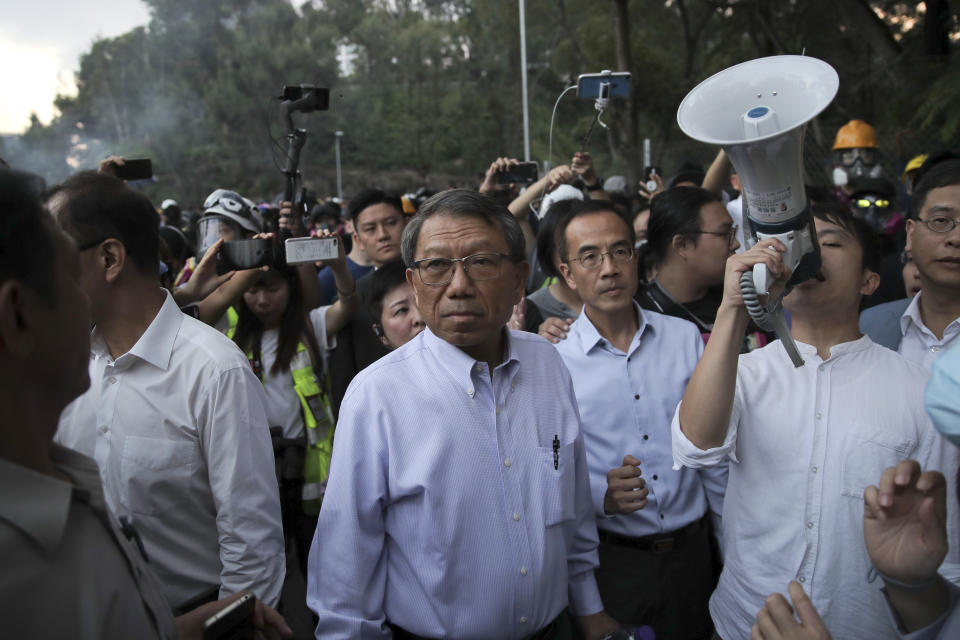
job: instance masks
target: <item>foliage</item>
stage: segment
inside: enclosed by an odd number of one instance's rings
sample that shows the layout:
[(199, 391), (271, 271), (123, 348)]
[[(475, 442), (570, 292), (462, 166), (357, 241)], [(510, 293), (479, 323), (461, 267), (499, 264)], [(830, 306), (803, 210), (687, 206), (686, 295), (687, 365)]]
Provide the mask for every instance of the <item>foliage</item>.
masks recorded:
[[(518, 8), (507, 0), (316, 0), (295, 8), (286, 0), (149, 0), (151, 23), (118, 37), (96, 41), (81, 60), (75, 97), (58, 97), (59, 116), (46, 127), (36, 120), (20, 138), (6, 141), (0, 155), (55, 182), (75, 168), (91, 168), (108, 153), (153, 158), (159, 182), (146, 188), (154, 199), (172, 196), (194, 205), (215, 187), (232, 187), (258, 200), (273, 197), (282, 190), (283, 130), (275, 97), (283, 84), (314, 83), (331, 88), (330, 112), (296, 115), (297, 125), (310, 131), (301, 166), (306, 184), (322, 195), (334, 194), (333, 132), (341, 129), (345, 193), (373, 184), (406, 189), (477, 183), (488, 162), (499, 155), (523, 156)], [(707, 163), (714, 151), (685, 139), (675, 124), (676, 108), (683, 96), (702, 79), (732, 64), (763, 55), (805, 52), (831, 62), (841, 75), (841, 94), (812, 130), (817, 143), (826, 148), (836, 127), (854, 116), (868, 120), (890, 141), (905, 129), (937, 128), (945, 145), (960, 131), (953, 104), (960, 91), (953, 59), (934, 46), (959, 30), (946, 0), (918, 5), (892, 1), (844, 0), (526, 0), (526, 16), (532, 156), (546, 161), (550, 117), (556, 97), (582, 73), (626, 67), (633, 73), (634, 90), (629, 101), (613, 101), (604, 118), (610, 130), (595, 129), (587, 147), (595, 155), (600, 173), (636, 175), (642, 138), (651, 138), (655, 162), (669, 173), (687, 156)], [(552, 162), (566, 162), (580, 147), (594, 114), (591, 101), (577, 99), (572, 92), (559, 104)], [(338, 53), (352, 59), (338, 66)], [(928, 16), (926, 6), (941, 8)]]

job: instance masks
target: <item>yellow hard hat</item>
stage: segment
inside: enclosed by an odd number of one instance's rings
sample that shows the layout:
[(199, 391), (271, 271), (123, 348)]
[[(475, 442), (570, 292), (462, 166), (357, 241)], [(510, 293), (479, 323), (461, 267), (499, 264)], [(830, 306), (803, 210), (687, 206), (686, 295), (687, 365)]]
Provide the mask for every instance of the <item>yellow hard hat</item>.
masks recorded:
[(833, 150), (855, 148), (874, 148), (878, 147), (876, 133), (873, 127), (864, 121), (855, 119), (849, 122), (838, 130), (833, 147)]
[(912, 158), (907, 164), (905, 168), (903, 174), (904, 179), (907, 173), (919, 169), (928, 158), (928, 154), (921, 154)]

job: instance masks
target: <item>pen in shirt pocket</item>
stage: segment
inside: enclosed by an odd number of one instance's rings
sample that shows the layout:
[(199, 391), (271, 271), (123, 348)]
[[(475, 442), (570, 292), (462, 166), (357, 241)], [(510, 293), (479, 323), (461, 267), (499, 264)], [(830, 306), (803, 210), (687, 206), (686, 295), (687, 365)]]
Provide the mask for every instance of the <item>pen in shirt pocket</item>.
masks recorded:
[(558, 471), (559, 459), (559, 453), (560, 443), (559, 439), (558, 434), (555, 434), (553, 441), (553, 457), (554, 469)]

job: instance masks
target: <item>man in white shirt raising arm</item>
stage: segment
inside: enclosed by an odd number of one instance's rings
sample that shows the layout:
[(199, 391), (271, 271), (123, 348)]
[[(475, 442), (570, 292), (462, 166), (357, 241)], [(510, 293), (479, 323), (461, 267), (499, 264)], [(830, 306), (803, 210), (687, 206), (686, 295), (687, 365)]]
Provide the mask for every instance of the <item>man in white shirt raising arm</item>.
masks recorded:
[[(887, 620), (881, 587), (863, 545), (863, 491), (887, 468), (910, 456), (952, 478), (956, 473), (956, 449), (945, 444), (932, 427), (922, 405), (926, 375), (922, 369), (860, 334), (857, 323), (860, 298), (871, 293), (878, 284), (876, 249), (868, 228), (842, 207), (814, 206), (817, 236), (821, 247), (823, 281), (812, 279), (797, 286), (783, 301), (792, 318), (792, 332), (806, 364), (795, 369), (779, 341), (740, 357), (739, 350), (748, 319), (739, 286), (740, 275), (758, 263), (765, 263), (781, 288), (786, 278), (780, 253), (785, 247), (771, 239), (728, 259), (723, 296), (712, 336), (687, 388), (672, 425), (674, 464), (696, 468), (731, 461), (723, 515), (725, 568), (709, 605), (719, 638), (745, 638), (768, 594), (783, 590), (793, 578), (803, 585), (835, 638), (896, 638)], [(956, 512), (947, 524), (953, 541), (957, 539)], [(949, 561), (958, 555), (953, 544)]]

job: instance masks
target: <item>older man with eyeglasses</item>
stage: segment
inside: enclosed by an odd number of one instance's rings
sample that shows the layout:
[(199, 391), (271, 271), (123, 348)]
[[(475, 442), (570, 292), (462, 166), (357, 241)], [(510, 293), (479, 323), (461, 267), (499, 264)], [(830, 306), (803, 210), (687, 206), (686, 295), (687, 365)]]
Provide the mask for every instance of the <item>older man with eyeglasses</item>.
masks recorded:
[(670, 422), (704, 347), (700, 332), (692, 322), (642, 309), (633, 299), (638, 283), (633, 227), (606, 202), (576, 203), (557, 225), (560, 271), (568, 286), (583, 299), (583, 311), (570, 327), (567, 339), (555, 345), (571, 374), (581, 418), (599, 537), (598, 589), (610, 615), (626, 623), (651, 625), (658, 636), (681, 639), (707, 638), (713, 633), (707, 603), (716, 582), (716, 558), (710, 536), (709, 504), (712, 500), (719, 515), (726, 478), (726, 466), (701, 471), (672, 469)]
[(427, 328), (416, 337), (358, 374), (348, 389), (341, 408), (329, 482), (310, 556), (307, 603), (318, 615), (317, 638), (571, 638), (571, 623), (563, 614), (569, 603), (587, 637), (597, 639), (618, 627), (604, 612), (594, 577), (597, 539), (580, 424), (568, 373), (551, 345), (537, 335), (505, 329), (513, 307), (522, 295), (528, 272), (522, 230), (504, 206), (476, 192), (452, 189), (426, 201), (403, 233), (402, 250), (406, 273)]
[(906, 248), (919, 274), (920, 291), (916, 296), (871, 307), (860, 315), (860, 328), (876, 342), (895, 350), (908, 359), (931, 371), (935, 359), (959, 339), (960, 333), (960, 159), (947, 159), (931, 166), (921, 167), (906, 228), (907, 235)]

